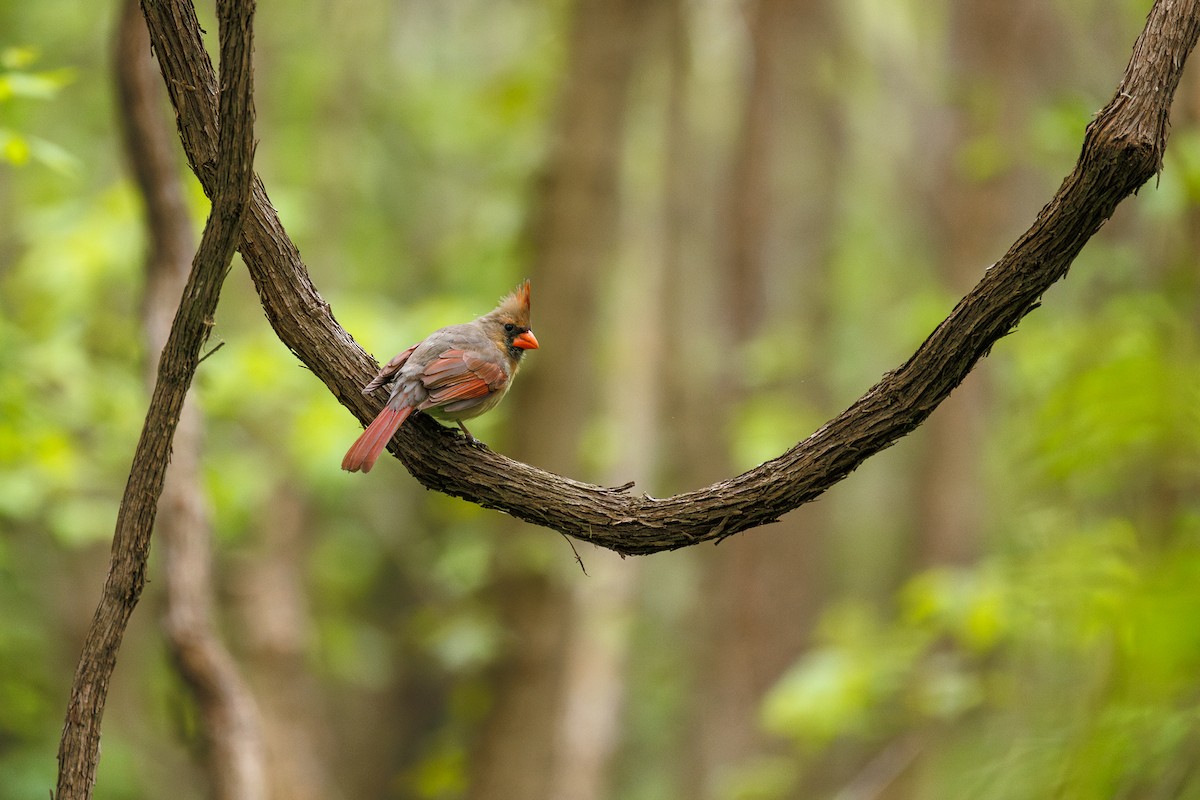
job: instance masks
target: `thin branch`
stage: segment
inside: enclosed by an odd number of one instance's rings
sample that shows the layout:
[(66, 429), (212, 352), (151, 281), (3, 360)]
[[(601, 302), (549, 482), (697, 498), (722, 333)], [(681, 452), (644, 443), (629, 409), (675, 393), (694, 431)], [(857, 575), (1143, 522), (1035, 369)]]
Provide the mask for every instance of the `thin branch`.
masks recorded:
[(225, 345), (225, 341), (221, 340), (206, 352), (199, 358), (197, 364), (202, 363), (217, 352)]
[(73, 683), (58, 755), (59, 771), (56, 796), (61, 800), (83, 800), (91, 797), (99, 754), (100, 728), (108, 687), (124, 632), (144, 586), (151, 532), (183, 400), (194, 376), (199, 356), (237, 240), (248, 202), (254, 149), (251, 60), (253, 0), (220, 0), (218, 7), (224, 88), (219, 101), (222, 124), (216, 155), (213, 206), (159, 365), (155, 386), (117, 518), (109, 571), (101, 598), (88, 631)]
[[(820, 495), (867, 459), (919, 426), (999, 339), (1011, 332), (1051, 285), (1064, 276), (1080, 249), (1114, 212), (1115, 206), (1159, 171), (1167, 137), (1169, 108), (1186, 59), (1200, 32), (1200, 0), (1156, 0), (1114, 98), (1089, 124), (1078, 164), (1030, 227), (902, 366), (887, 374), (853, 405), (785, 453), (745, 473), (705, 488), (666, 499), (627, 495), (559, 476), (472, 446), (418, 414), (392, 440), (391, 449), (423, 485), (623, 553), (642, 554), (678, 548), (731, 535), (769, 522)], [(379, 408), (379, 399), (361, 397), (358, 390), (376, 372), (376, 364), (340, 326), (315, 288), (293, 243), (288, 238), (258, 179), (240, 247), (268, 318), (280, 338), (357, 418), (367, 422)], [(214, 188), (215, 79), (190, 2), (172, 0), (146, 8), (152, 35), (177, 112), (185, 151), (207, 192)]]

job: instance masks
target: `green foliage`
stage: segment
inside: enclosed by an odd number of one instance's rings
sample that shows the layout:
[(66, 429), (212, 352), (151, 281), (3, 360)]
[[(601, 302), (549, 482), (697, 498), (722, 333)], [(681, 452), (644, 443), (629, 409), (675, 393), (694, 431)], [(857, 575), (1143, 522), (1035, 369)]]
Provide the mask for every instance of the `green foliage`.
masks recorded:
[(1086, 320), (1030, 327), (1031, 346), (1020, 350), (1016, 380), (1026, 387), (1050, 387), (1027, 430), (1029, 446), (1039, 461), (1036, 479), (1046, 478), (1079, 495), (1109, 495), (1140, 483), (1138, 474), (1172, 482), (1183, 480), (1200, 468), (1200, 431), (1193, 423), (1200, 418), (1195, 400), (1200, 397), (1200, 364), (1187, 320), (1165, 295), (1133, 294), (1115, 299)]
[(29, 47), (10, 47), (0, 51), (0, 160), (16, 166), (21, 166), (33, 161), (63, 173), (70, 173), (78, 168), (78, 161), (63, 148), (41, 137), (23, 133), (16, 127), (21, 121), (19, 103), (29, 100), (53, 100), (60, 90), (74, 79), (74, 71), (69, 69), (29, 71), (39, 57), (36, 49)]
[(457, 742), (447, 741), (431, 749), (407, 778), (399, 784), (413, 796), (425, 800), (438, 800), (462, 797), (468, 787), (467, 778), (467, 754)]
[(846, 603), (825, 613), (818, 635), (820, 642), (776, 686), (764, 703), (763, 724), (771, 732), (792, 737), (808, 751), (818, 750), (843, 736), (874, 738), (895, 729), (912, 715), (919, 719), (955, 719), (980, 704), (982, 691), (978, 676), (972, 674), (968, 663), (988, 654), (996, 646), (1002, 610), (998, 601), (998, 588), (983, 575), (942, 570), (917, 576), (902, 593), (905, 607), (899, 624), (890, 625), (863, 603)]
[(138, 239), (132, 195), (125, 188), (114, 188), (90, 203), (71, 203), (49, 210), (30, 224), (31, 245), (12, 269), (0, 277), (0, 331), (6, 356), (0, 360), (0, 406), (10, 412), (0, 416), (0, 519), (28, 522), (38, 519), (62, 541), (83, 544), (111, 534), (114, 496), (131, 451), (92, 450), (97, 431), (123, 435), (128, 443), (136, 440), (143, 394), (140, 372), (136, 368), (141, 355), (135, 309), (128, 290)]
[[(760, 724), (781, 746), (727, 771), (713, 792), (724, 799), (756, 800), (793, 795), (823, 758), (919, 742), (915, 797), (975, 798), (1195, 796), (1196, 680), (1200, 665), (1200, 384), (1193, 223), (1200, 191), (1200, 134), (1177, 115), (1164, 173), (1085, 250), (1067, 281), (971, 375), (993, 393), (980, 457), (990, 518), (978, 564), (910, 572), (906, 512), (914, 454), (908, 439), (829, 494), (836, 581), (812, 644), (761, 703)], [(121, 175), (107, 66), (108, 9), (53, 1), (0, 7), (0, 29), (29, 45), (0, 51), (0, 427), (0, 800), (45, 795), (79, 635), (99, 586), (117, 504), (146, 403), (139, 315), (143, 241), (137, 196)], [(522, 237), (563, 64), (567, 3), (408, 3), (356, 0), (296, 14), (264, 13), (258, 27), (258, 169), (339, 321), (382, 360), (436, 327), (479, 314), (525, 272)], [(358, 427), (269, 332), (243, 269), (235, 264), (215, 322), (222, 348), (201, 366), (192, 399), (205, 414), (204, 485), (217, 539), (219, 621), (237, 647), (238, 570), (293, 559), (304, 600), (307, 669), (332, 717), (380, 705), (389, 741), (386, 793), (431, 799), (462, 796), (497, 660), (521, 648), (498, 611), (497, 576), (573, 568), (565, 545), (495, 535), (496, 514), (420, 490), (388, 459), (366, 481), (336, 466)], [(741, 371), (729, 437), (739, 467), (777, 455), (910, 354), (958, 296), (940, 275), (921, 180), (932, 154), (920, 116), (939, 94), (949, 6), (869, 1), (844, 6), (853, 69), (830, 47), (817, 80), (829, 89), (840, 150), (836, 184), (803, 187), (828, 207), (828, 251), (803, 264), (776, 241), (783, 272), (828, 268), (827, 296), (806, 299), (828, 319), (779, 318), (731, 357)], [(687, 721), (706, 696), (693, 677), (697, 611), (708, 598), (695, 562), (682, 554), (645, 561), (629, 646), (623, 739), (611, 795), (642, 800), (683, 797)], [(196, 720), (156, 643), (148, 646), (161, 587), (152, 579), (118, 672), (130, 702), (109, 707), (99, 798), (156, 796), (156, 780), (196, 745)], [(977, 189), (1025, 170), (1049, 188), (1069, 169), (1097, 97), (1061, 94), (1034, 108), (1009, 138), (993, 87), (950, 99), (976, 132), (949, 156), (954, 176)], [(720, 193), (734, 112), (709, 96), (715, 73), (742, 76), (736, 49), (725, 39), (690, 58), (697, 145), (695, 194)], [(657, 185), (660, 102), (652, 98), (633, 123), (644, 131), (626, 153), (643, 192)], [(689, 231), (688, 289), (711, 291), (703, 231)], [(598, 470), (607, 467), (623, 429), (619, 421), (594, 425)], [(274, 538), (291, 503), (298, 530), (281, 547)], [(1110, 4), (1073, 2), (1073, 13), (1112, 17)], [(776, 306), (801, 308), (783, 279)], [(207, 206), (190, 182), (197, 230)], [(662, 78), (652, 57), (642, 93)], [(699, 203), (700, 229), (718, 218)], [(506, 408), (479, 424), (500, 429)]]
[(901, 590), (899, 614), (889, 623), (863, 607), (842, 607), (825, 614), (820, 644), (783, 678), (765, 701), (763, 721), (768, 730), (794, 739), (809, 759), (840, 738), (882, 744), (902, 730), (921, 730), (933, 742), (949, 722), (967, 738), (942, 747), (971, 749), (967, 767), (928, 772), (922, 797), (953, 797), (982, 765), (999, 764), (1028, 783), (990, 787), (984, 796), (1020, 798), (1055, 784), (1072, 797), (1112, 797), (1131, 786), (1159, 786), (1174, 772), (1187, 781), (1185, 765), (1194, 731), (1194, 676), (1200, 664), (1200, 638), (1190, 623), (1200, 611), (1200, 548), (1186, 546), (1149, 562), (1138, 554), (1126, 529), (1091, 531), (1046, 540), (1032, 552), (990, 560), (972, 570), (937, 570), (916, 576)]
[[(1016, 415), (994, 431), (997, 503), (1006, 513), (993, 520), (1002, 548), (973, 568), (928, 570), (908, 580), (897, 596), (893, 615), (853, 602), (825, 612), (817, 646), (781, 679), (763, 705), (765, 729), (796, 741), (804, 764), (837, 741), (879, 748), (905, 730), (923, 732), (929, 767), (921, 773), (921, 797), (1037, 797), (1053, 786), (1060, 797), (1124, 797), (1145, 789), (1180, 796), (1200, 790), (1188, 769), (1198, 730), (1193, 707), (1200, 643), (1194, 621), (1200, 611), (1200, 500), (1170, 487), (1194, 485), (1200, 473), (1196, 398), (1200, 397), (1194, 333), (1172, 298), (1157, 293), (1116, 295), (1094, 313), (1034, 316), (1007, 345), (1001, 368)], [(1012, 780), (984, 780), (994, 765)]]
[(794, 787), (798, 776), (796, 763), (789, 758), (777, 756), (762, 756), (744, 764), (722, 776), (713, 794), (721, 800), (770, 800), (787, 795)]

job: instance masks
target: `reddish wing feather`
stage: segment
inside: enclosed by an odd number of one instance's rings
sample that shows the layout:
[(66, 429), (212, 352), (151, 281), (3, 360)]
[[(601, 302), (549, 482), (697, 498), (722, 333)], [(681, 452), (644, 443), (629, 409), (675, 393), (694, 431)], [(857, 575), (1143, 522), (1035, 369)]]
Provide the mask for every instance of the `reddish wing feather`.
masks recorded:
[(490, 390), (496, 391), (502, 388), (508, 381), (508, 375), (500, 364), (486, 360), (474, 354), (468, 353), (464, 355), (464, 361), (470, 370), (487, 382)]
[(397, 372), (409, 358), (418, 345), (414, 345), (395, 356), (388, 363), (384, 365), (373, 379), (363, 388), (363, 394), (369, 394), (376, 389), (392, 380)]
[(424, 371), (422, 378), (429, 395), (423, 407), (434, 407), (460, 400), (483, 397), (502, 388), (509, 378), (499, 365), (462, 350), (452, 348), (433, 361)]

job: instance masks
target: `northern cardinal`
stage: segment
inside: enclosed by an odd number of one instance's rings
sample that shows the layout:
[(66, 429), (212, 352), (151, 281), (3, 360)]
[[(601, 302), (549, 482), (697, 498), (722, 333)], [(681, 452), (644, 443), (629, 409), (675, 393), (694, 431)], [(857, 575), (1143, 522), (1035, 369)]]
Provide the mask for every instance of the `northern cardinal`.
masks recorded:
[(539, 348), (539, 343), (530, 328), (530, 285), (527, 279), (491, 312), (471, 322), (442, 328), (390, 360), (363, 390), (365, 395), (388, 383), (392, 384), (389, 401), (345, 455), (342, 465), (343, 470), (369, 472), (396, 431), (414, 411), (423, 411), (439, 419), (456, 421), (472, 444), (476, 441), (461, 421), (473, 418), (495, 407), (506, 393), (519, 368), (524, 351)]

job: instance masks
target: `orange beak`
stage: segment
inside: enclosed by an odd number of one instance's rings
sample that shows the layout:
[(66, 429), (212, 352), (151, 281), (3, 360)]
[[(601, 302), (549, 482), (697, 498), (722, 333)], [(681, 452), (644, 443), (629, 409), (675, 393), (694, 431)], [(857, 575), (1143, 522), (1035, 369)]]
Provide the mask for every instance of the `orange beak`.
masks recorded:
[(524, 350), (533, 349), (539, 349), (539, 344), (532, 331), (526, 331), (514, 338), (512, 344), (516, 347)]

